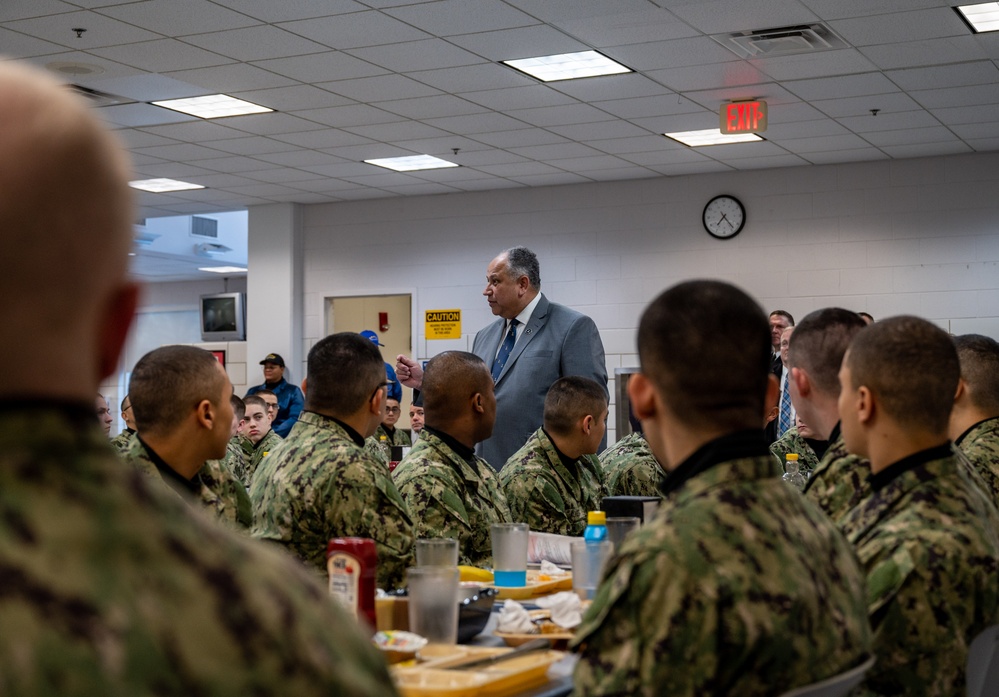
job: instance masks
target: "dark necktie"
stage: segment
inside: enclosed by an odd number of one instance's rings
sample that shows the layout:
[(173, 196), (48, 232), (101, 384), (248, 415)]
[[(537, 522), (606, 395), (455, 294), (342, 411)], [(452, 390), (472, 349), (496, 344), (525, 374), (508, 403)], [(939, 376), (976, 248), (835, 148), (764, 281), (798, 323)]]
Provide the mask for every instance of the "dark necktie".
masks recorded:
[(509, 330), (501, 346), (492, 366), (491, 372), (494, 383), (497, 381), (513, 349), (516, 339), (516, 327), (520, 322), (516, 319), (512, 319)]

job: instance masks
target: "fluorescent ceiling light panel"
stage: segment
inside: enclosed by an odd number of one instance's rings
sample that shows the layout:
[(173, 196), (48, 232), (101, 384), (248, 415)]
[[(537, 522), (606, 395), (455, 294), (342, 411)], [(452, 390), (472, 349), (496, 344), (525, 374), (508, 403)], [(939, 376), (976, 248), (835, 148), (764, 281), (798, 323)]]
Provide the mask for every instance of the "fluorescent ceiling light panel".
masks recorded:
[(378, 166), (401, 172), (408, 171), (423, 170), (454, 167), (458, 167), (460, 165), (428, 155), (411, 156), (365, 160), (364, 162)]
[(626, 73), (634, 71), (610, 59), (597, 51), (580, 52), (514, 60), (502, 61), (503, 63), (545, 82)]
[(248, 269), (243, 267), (229, 266), (219, 266), (215, 267), (199, 267), (198, 270), (201, 271), (217, 273), (232, 273), (247, 272)]
[(201, 189), (206, 188), (202, 185), (164, 178), (156, 178), (158, 179), (138, 180), (129, 182), (129, 186), (148, 192), (161, 193)]
[(725, 135), (721, 133), (719, 129), (707, 129), (707, 130), (667, 133), (662, 135), (682, 143), (691, 147), (759, 141), (765, 139), (753, 133)]
[(955, 8), (962, 14), (964, 18), (972, 27), (976, 33), (999, 31), (999, 2), (988, 2), (978, 4), (959, 6)]
[(221, 94), (216, 94), (197, 97), (151, 102), (155, 105), (206, 119), (272, 112), (272, 109)]

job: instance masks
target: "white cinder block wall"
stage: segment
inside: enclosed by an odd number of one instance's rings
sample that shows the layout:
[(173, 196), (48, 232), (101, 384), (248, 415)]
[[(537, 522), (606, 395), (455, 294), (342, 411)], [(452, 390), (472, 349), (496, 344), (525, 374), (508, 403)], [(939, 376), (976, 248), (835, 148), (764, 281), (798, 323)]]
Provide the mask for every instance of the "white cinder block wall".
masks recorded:
[[(904, 313), (923, 315), (956, 334), (976, 332), (999, 338), (999, 153), (761, 170), (543, 188), (523, 188), (438, 196), (392, 198), (305, 207), (304, 349), (325, 334), (325, 299), (332, 296), (411, 292), (414, 303), (414, 350), (421, 359), (451, 348), (469, 349), (475, 332), (492, 319), (481, 292), (487, 263), (503, 248), (523, 244), (535, 250), (541, 259), (543, 292), (552, 299), (593, 316), (602, 334), (610, 376), (617, 367), (636, 365), (635, 329), (643, 306), (663, 289), (683, 279), (714, 276), (737, 284), (756, 297), (766, 310), (787, 309), (797, 318), (816, 308), (833, 305), (869, 312), (877, 318)], [(699, 218), (707, 200), (723, 192), (740, 197), (747, 210), (748, 224), (737, 238), (721, 242), (706, 235)], [(456, 307), (463, 309), (463, 341), (426, 341), (422, 324), (423, 310)]]

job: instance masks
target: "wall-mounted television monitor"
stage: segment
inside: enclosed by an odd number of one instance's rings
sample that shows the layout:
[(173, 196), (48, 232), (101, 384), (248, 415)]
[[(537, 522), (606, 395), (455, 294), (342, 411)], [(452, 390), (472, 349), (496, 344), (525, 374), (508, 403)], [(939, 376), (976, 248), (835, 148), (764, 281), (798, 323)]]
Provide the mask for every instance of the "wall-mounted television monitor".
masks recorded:
[(231, 293), (209, 294), (200, 296), (200, 312), (202, 341), (244, 341), (246, 337), (245, 328), (245, 297), (243, 293), (235, 292)]

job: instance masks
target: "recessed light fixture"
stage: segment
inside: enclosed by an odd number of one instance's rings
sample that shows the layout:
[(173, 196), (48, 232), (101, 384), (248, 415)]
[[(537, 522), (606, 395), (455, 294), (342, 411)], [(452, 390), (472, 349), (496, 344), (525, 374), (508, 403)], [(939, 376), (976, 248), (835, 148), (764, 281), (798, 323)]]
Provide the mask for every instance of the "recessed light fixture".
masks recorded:
[(954, 7), (958, 12), (976, 33), (999, 31), (999, 2), (986, 2), (977, 4), (960, 6)]
[(159, 101), (151, 102), (155, 105), (206, 119), (272, 112), (273, 109), (222, 94), (217, 94), (197, 97)]
[(157, 179), (138, 180), (129, 182), (130, 187), (154, 193), (160, 193), (202, 189), (207, 188), (202, 185), (165, 178), (155, 178)]
[(130, 187), (149, 192), (160, 193), (191, 190), (206, 188), (202, 185), (164, 178), (155, 178), (157, 179), (138, 180), (129, 182)]
[(664, 133), (663, 135), (691, 147), (759, 141), (765, 139), (753, 133), (735, 134), (722, 134), (719, 129), (708, 129), (704, 130), (670, 133)]
[(600, 76), (633, 72), (632, 70), (616, 62), (596, 51), (579, 52), (531, 58), (503, 61), (503, 63), (545, 82)]
[(215, 267), (199, 267), (198, 270), (201, 271), (216, 273), (234, 273), (247, 272), (248, 268), (233, 266), (217, 266)]
[(411, 156), (365, 160), (366, 163), (402, 172), (407, 171), (423, 170), (454, 167), (458, 167), (460, 165), (429, 155), (417, 155)]

